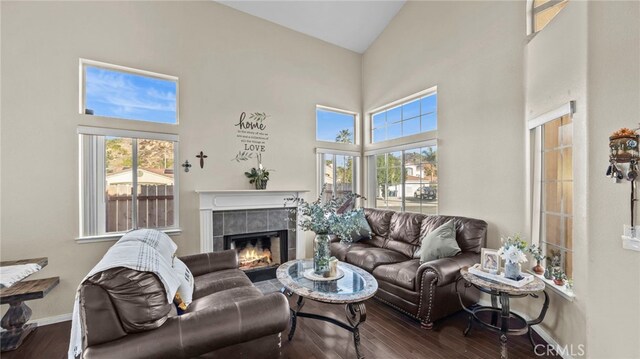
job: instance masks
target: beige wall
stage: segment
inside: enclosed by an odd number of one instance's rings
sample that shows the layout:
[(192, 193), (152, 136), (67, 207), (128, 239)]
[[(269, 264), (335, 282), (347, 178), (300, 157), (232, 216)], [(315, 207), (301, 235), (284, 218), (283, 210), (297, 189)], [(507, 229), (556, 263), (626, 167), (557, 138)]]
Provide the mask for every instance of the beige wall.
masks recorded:
[[(549, 289), (550, 307), (542, 327), (561, 345), (573, 345), (574, 353), (579, 353), (579, 344), (586, 345), (586, 314), (588, 290), (588, 244), (586, 232), (587, 200), (586, 192), (587, 174), (587, 79), (587, 12), (588, 4), (584, 2), (572, 1), (565, 8), (545, 29), (537, 34), (526, 46), (526, 68), (525, 72), (526, 104), (526, 113), (525, 120), (529, 120), (571, 101), (576, 101), (576, 111), (573, 117), (574, 143), (574, 228), (573, 232), (574, 244), (574, 282), (576, 297), (572, 303)], [(540, 307), (531, 300), (527, 312), (531, 317)]]
[(608, 163), (608, 138), (612, 132), (622, 127), (635, 128), (640, 120), (640, 3), (636, 1), (623, 2), (590, 2), (588, 14), (589, 29), (588, 34), (588, 118), (589, 166), (587, 170), (588, 186), (588, 260), (587, 331), (590, 358), (640, 358), (640, 253), (622, 249), (620, 237), (623, 225), (630, 223), (629, 195), (630, 183), (615, 184), (603, 175)]
[[(212, 2), (3, 2), (1, 6), (2, 86), (1, 182), (2, 186), (1, 252), (2, 260), (48, 255), (50, 264), (39, 276), (60, 276), (61, 284), (44, 299), (30, 302), (36, 319), (71, 312), (75, 289), (84, 275), (93, 267), (112, 243), (79, 244), (74, 240), (78, 235), (78, 158), (76, 126), (83, 125), (178, 133), (180, 137), (180, 163), (187, 159), (196, 164), (195, 154), (202, 150), (209, 155), (203, 171), (195, 164), (190, 173), (180, 172), (180, 217), (183, 234), (175, 238), (181, 255), (198, 251), (199, 235), (198, 203), (195, 189), (250, 189), (243, 171), (256, 164), (230, 162), (238, 147), (233, 126), (241, 111), (269, 113), (269, 149), (263, 160), (266, 166), (276, 169), (269, 184), (274, 189), (308, 189), (315, 192), (315, 105), (320, 104), (359, 111), (361, 98), (361, 56)], [(100, 118), (78, 114), (78, 61), (80, 57), (178, 76), (180, 80), (180, 126), (171, 126)]]
[(524, 4), (515, 2), (408, 2), (363, 56), (363, 110), (365, 114), (375, 108), (433, 86), (438, 86), (439, 185), (439, 214), (461, 215), (485, 219), (489, 224), (489, 247), (498, 247), (500, 235), (523, 231), (524, 152), (522, 115), (524, 111), (523, 71)]

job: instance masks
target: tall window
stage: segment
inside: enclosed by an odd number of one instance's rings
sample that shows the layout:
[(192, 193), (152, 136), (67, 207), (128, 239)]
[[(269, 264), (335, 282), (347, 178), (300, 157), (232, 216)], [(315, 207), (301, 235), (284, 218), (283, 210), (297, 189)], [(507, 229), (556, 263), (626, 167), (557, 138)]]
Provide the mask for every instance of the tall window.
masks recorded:
[(437, 93), (430, 93), (430, 94), (410, 100), (404, 103), (383, 110), (372, 115), (371, 130), (371, 135), (372, 143), (380, 142), (436, 130), (437, 128)]
[(343, 196), (348, 193), (357, 192), (357, 183), (359, 164), (360, 148), (357, 144), (358, 123), (357, 125), (358, 114), (354, 112), (317, 105), (316, 110), (316, 139), (320, 147), (316, 148), (318, 159), (318, 193), (324, 188), (324, 199)]
[(533, 0), (531, 12), (532, 32), (535, 33), (541, 31), (545, 27), (566, 7), (568, 0)]
[(553, 258), (569, 277), (573, 277), (573, 153), (572, 149), (573, 141), (573, 128), (570, 105), (565, 113), (533, 126), (534, 148), (533, 156), (534, 162), (534, 178), (533, 241), (537, 240), (546, 253), (548, 260), (547, 266), (551, 267)]
[(317, 106), (316, 111), (316, 140), (319, 141), (332, 142), (348, 144), (356, 144), (355, 136), (357, 114), (350, 112), (321, 106)]
[(437, 93), (435, 87), (373, 110), (370, 115), (371, 142), (366, 144), (364, 153), (367, 158), (367, 189), (368, 205), (372, 207), (431, 214), (438, 214), (437, 124)]
[(398, 211), (407, 211), (428, 214), (437, 214), (438, 208), (438, 199), (437, 150), (437, 146), (427, 146), (392, 152), (382, 153), (375, 155), (375, 179), (376, 197), (375, 208), (381, 208), (392, 209)]
[(341, 197), (346, 194), (354, 192), (355, 164), (356, 157), (352, 156), (321, 153), (321, 172), (322, 184), (325, 188), (324, 199), (329, 199), (332, 197)]
[(178, 124), (178, 113), (177, 108), (178, 96), (178, 78), (161, 74), (93, 61), (80, 59), (81, 81), (81, 94), (80, 113), (107, 117), (172, 124)]
[(81, 237), (99, 236), (123, 232), (138, 228), (157, 228), (161, 229), (178, 228), (178, 193), (176, 183), (177, 136), (170, 135), (98, 128), (79, 127), (81, 158), (80, 166), (81, 186)]

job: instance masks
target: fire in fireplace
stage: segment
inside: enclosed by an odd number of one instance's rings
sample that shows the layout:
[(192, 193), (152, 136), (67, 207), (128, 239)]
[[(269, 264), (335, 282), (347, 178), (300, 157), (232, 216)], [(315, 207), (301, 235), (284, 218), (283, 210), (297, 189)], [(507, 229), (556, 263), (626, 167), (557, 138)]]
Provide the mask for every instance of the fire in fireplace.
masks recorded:
[(224, 243), (225, 249), (235, 249), (238, 254), (239, 269), (246, 271), (249, 278), (255, 282), (268, 279), (275, 278), (275, 272), (278, 266), (287, 261), (287, 230), (277, 231), (232, 235), (224, 236)]

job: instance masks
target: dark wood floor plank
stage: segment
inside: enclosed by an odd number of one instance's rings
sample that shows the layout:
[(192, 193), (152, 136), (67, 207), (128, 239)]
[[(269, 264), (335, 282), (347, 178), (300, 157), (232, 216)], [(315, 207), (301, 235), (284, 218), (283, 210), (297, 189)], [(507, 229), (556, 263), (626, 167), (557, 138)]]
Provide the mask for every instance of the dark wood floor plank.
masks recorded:
[[(499, 343), (498, 334), (476, 326), (466, 338), (461, 332), (466, 328), (468, 317), (465, 313), (459, 313), (436, 323), (436, 327), (429, 331), (421, 329), (417, 321), (375, 300), (366, 301), (367, 319), (361, 328), (361, 350), (367, 359), (493, 359), (499, 357)], [(332, 324), (307, 318), (299, 318), (296, 333), (291, 343), (287, 339), (288, 327), (282, 336), (282, 358), (291, 359), (355, 359), (355, 350), (351, 333)], [(66, 359), (70, 329), (70, 321), (42, 327), (29, 337), (17, 351), (2, 353), (2, 359), (41, 358)], [(526, 336), (509, 336), (509, 358), (525, 359), (541, 358), (535, 355)], [(307, 301), (303, 310), (309, 312), (323, 314), (339, 320), (345, 321), (344, 305), (330, 305)], [(545, 344), (539, 336), (535, 335), (536, 343)]]

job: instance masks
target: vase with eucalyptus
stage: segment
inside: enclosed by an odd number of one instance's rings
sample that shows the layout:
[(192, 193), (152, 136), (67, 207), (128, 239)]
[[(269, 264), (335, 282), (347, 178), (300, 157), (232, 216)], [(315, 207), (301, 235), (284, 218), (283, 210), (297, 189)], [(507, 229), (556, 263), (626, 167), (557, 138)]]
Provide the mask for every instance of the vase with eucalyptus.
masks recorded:
[(515, 234), (513, 237), (501, 238), (503, 245), (498, 251), (498, 253), (505, 261), (505, 277), (509, 279), (516, 280), (522, 279), (520, 272), (520, 263), (528, 261), (524, 252), (527, 248), (527, 243), (520, 238), (519, 234)]
[(364, 199), (359, 194), (351, 193), (337, 198), (333, 196), (329, 199), (323, 200), (326, 186), (324, 186), (318, 198), (312, 202), (308, 202), (302, 198), (296, 197), (286, 199), (286, 206), (293, 204), (296, 208), (291, 209), (297, 214), (298, 224), (302, 230), (315, 232), (313, 262), (314, 274), (323, 275), (329, 271), (329, 263), (331, 258), (330, 245), (332, 236), (336, 236), (343, 242), (350, 243), (352, 239), (352, 234), (360, 229), (360, 222), (364, 215), (362, 208), (345, 209), (354, 205), (357, 200)]

